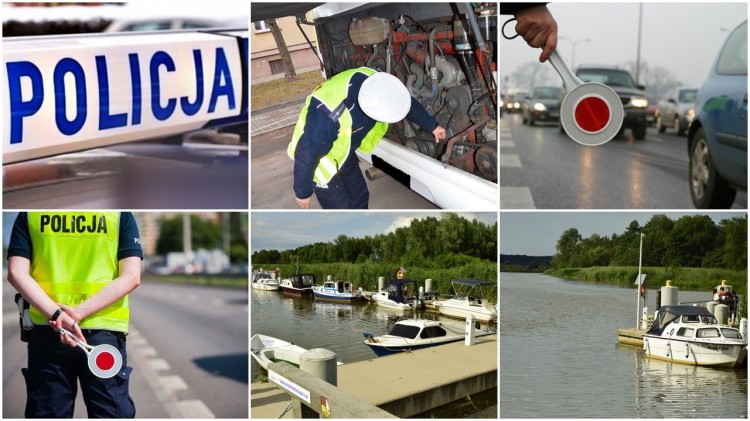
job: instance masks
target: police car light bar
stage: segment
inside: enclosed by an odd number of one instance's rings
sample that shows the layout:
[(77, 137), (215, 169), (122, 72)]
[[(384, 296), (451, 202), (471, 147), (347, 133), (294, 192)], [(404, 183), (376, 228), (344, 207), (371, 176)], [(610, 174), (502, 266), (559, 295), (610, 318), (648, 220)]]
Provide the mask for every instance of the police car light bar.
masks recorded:
[(121, 143), (177, 134), (203, 128), (246, 122), (248, 117), (248, 31), (177, 31), (172, 32), (9, 38), (3, 40), (2, 92), (3, 126), (3, 164), (11, 163)]

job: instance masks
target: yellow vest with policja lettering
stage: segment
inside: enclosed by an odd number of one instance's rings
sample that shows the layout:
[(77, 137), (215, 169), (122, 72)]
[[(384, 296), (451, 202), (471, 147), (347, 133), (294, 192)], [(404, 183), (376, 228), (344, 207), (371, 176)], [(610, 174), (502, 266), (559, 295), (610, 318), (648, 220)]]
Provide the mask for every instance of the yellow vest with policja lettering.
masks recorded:
[[(348, 109), (344, 101), (348, 92), (350, 79), (357, 73), (363, 73), (369, 76), (377, 72), (372, 69), (363, 67), (344, 71), (323, 82), (307, 97), (306, 104), (302, 109), (287, 151), (289, 156), (293, 159), (298, 142), (304, 132), (308, 109), (312, 98), (316, 98), (328, 108), (330, 120), (339, 121), (339, 129), (338, 136), (333, 142), (332, 149), (319, 162), (314, 174), (314, 181), (323, 185), (327, 184), (338, 171), (348, 157), (351, 148), (352, 120)], [(357, 150), (364, 153), (371, 153), (387, 131), (388, 124), (376, 121), (374, 127), (366, 134)]]
[[(120, 212), (28, 212), (28, 221), (32, 252), (30, 274), (53, 301), (74, 307), (95, 294), (119, 275), (119, 263), (117, 257), (119, 234)], [(79, 323), (82, 329), (99, 329), (123, 332), (128, 333), (129, 313), (128, 296), (126, 295), (114, 303), (87, 317)], [(37, 325), (47, 325), (47, 317), (32, 305), (30, 312), (33, 323)]]

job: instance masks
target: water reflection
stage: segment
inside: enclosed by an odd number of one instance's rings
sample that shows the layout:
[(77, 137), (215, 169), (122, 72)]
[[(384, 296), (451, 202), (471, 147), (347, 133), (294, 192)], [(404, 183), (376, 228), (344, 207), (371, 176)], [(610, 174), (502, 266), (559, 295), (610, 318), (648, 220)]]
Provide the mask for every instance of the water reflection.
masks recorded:
[[(632, 354), (638, 380), (635, 385), (636, 389), (636, 416), (642, 417), (677, 418), (696, 417), (743, 418), (747, 416), (746, 407), (738, 406), (734, 400), (743, 395), (747, 396), (747, 374), (745, 370), (719, 369), (672, 363), (644, 358), (642, 353), (636, 348)], [(631, 351), (634, 347), (623, 346)]]

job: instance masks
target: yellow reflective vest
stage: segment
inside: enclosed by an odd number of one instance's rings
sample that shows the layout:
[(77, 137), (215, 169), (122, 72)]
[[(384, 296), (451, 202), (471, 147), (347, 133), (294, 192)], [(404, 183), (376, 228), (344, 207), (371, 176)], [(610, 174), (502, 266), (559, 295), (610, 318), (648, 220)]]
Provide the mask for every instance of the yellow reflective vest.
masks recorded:
[[(114, 279), (119, 276), (119, 263), (117, 258), (120, 220), (120, 212), (72, 212), (28, 212), (28, 220), (32, 249), (30, 268), (30, 274), (54, 302), (72, 306), (76, 306), (90, 297)], [(81, 321), (80, 327), (84, 329), (99, 329), (124, 332), (128, 333), (129, 311), (127, 294), (114, 303)], [(37, 309), (32, 306), (30, 310), (32, 321), (38, 325), (47, 325), (47, 318)]]
[[(312, 99), (315, 98), (325, 105), (331, 119), (339, 122), (339, 129), (338, 136), (333, 142), (333, 147), (319, 162), (314, 173), (314, 181), (321, 184), (327, 184), (343, 165), (349, 155), (351, 147), (352, 123), (351, 115), (344, 101), (347, 95), (350, 79), (357, 73), (363, 73), (369, 76), (377, 72), (373, 69), (363, 67), (344, 71), (323, 82), (307, 97), (306, 104), (302, 109), (287, 151), (289, 156), (293, 159), (298, 142), (304, 132), (308, 109)], [(369, 154), (387, 132), (388, 123), (376, 122), (374, 126), (365, 136), (357, 150)]]

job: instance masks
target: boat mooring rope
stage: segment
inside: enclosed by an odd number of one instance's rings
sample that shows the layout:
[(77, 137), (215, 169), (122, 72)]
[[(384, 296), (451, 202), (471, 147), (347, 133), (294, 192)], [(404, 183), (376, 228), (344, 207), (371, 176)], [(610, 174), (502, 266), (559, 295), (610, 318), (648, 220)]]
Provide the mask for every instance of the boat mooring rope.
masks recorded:
[(277, 418), (278, 419), (282, 418), (292, 407), (292, 405), (290, 402), (287, 406)]

